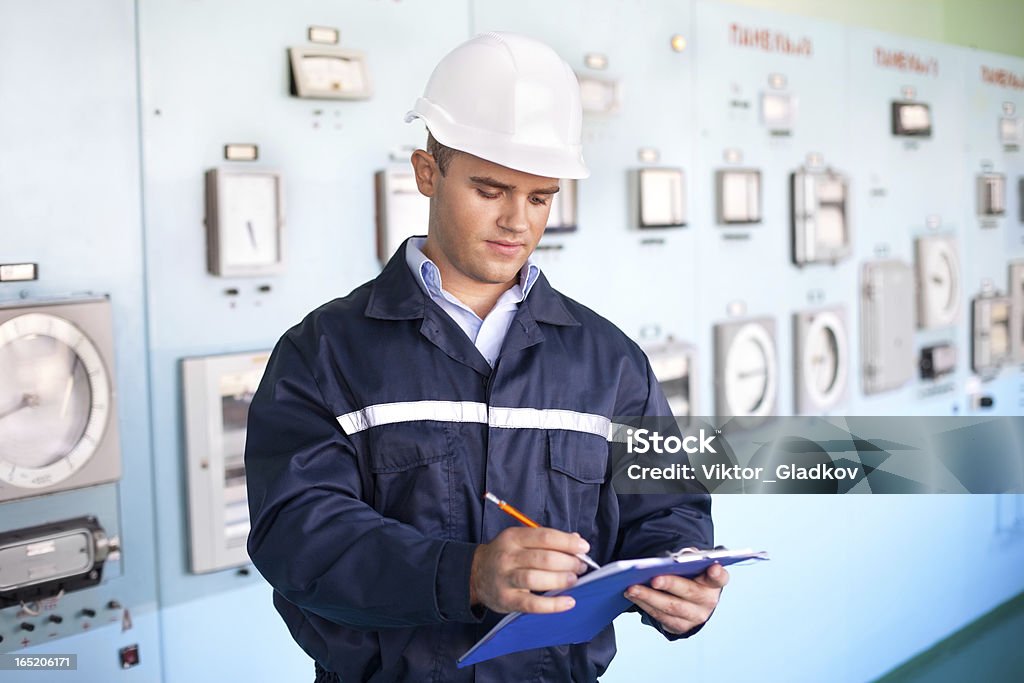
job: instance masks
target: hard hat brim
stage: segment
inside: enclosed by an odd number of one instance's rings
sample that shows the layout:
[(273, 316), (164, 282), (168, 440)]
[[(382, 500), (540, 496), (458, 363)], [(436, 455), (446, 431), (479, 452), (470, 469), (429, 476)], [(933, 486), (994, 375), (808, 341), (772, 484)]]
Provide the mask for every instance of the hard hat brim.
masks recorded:
[[(418, 118), (423, 120), (428, 130), (438, 142), (448, 147), (515, 170), (540, 176), (558, 179), (585, 179), (591, 174), (583, 159), (581, 146), (571, 146), (560, 150), (519, 143), (511, 136), (504, 140), (493, 141), (494, 134), (476, 130), (445, 120), (443, 116), (431, 116), (425, 112), (412, 109), (403, 118), (407, 124)], [(416, 104), (417, 109), (431, 109), (430, 103), (421, 98)]]

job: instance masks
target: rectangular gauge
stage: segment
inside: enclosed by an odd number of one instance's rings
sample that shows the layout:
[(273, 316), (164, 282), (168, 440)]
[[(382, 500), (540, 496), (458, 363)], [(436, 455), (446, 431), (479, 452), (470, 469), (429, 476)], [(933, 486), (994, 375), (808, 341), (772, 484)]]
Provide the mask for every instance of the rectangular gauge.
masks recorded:
[(369, 99), (372, 95), (372, 87), (365, 54), (359, 51), (322, 45), (289, 47), (292, 81), (292, 93), (300, 98), (321, 99)]
[(930, 106), (923, 103), (894, 101), (891, 108), (892, 116), (892, 134), (896, 136), (930, 137), (932, 133), (932, 120)]
[(792, 94), (781, 92), (762, 92), (761, 97), (761, 123), (770, 130), (781, 131), (789, 131), (795, 123), (796, 111), (796, 99)]
[(108, 558), (112, 560), (120, 542), (115, 538), (109, 538), (95, 517), (87, 516), (0, 533), (0, 608), (37, 601), (97, 585), (102, 581), (104, 564)]
[(621, 89), (617, 80), (596, 77), (591, 75), (577, 74), (580, 89), (581, 103), (583, 111), (590, 114), (613, 114), (619, 111), (621, 104)]
[(983, 216), (1004, 216), (1006, 209), (1006, 175), (997, 173), (984, 173), (977, 176), (977, 197), (978, 215)]
[(206, 184), (207, 269), (211, 274), (224, 277), (260, 276), (280, 273), (284, 270), (283, 251), (283, 195), (281, 174), (273, 170), (230, 167), (222, 167), (206, 171)]
[(762, 219), (761, 210), (761, 171), (754, 169), (723, 169), (716, 172), (717, 218), (719, 224), (741, 224), (760, 223)]
[(245, 545), (250, 526), (248, 510), (244, 456), (248, 408), (265, 371), (269, 351), (182, 359), (182, 368), (188, 485), (188, 504), (190, 539), (190, 564), (192, 572), (201, 573), (247, 564), (249, 560)]
[(1011, 303), (1010, 339), (1012, 358), (1018, 362), (1024, 362), (1024, 260), (1017, 260), (1009, 264), (1009, 287), (1008, 292)]
[(1012, 115), (1007, 117), (1001, 117), (999, 123), (1000, 142), (1005, 145), (1019, 145), (1024, 143), (1024, 119)]
[(983, 295), (975, 298), (973, 303), (972, 336), (972, 367), (976, 373), (989, 375), (997, 373), (1002, 366), (1012, 360), (1011, 337), (1011, 298), (1003, 296)]
[(544, 233), (563, 233), (576, 231), (578, 226), (577, 211), (577, 193), (578, 181), (574, 179), (560, 179), (560, 191), (550, 196), (551, 205), (547, 224)]
[(664, 343), (645, 347), (651, 368), (661, 387), (674, 417), (690, 417), (698, 414), (696, 401), (698, 389), (695, 367), (696, 357), (696, 349), (691, 345), (671, 340)]
[(955, 371), (956, 365), (956, 347), (949, 343), (941, 343), (922, 348), (919, 363), (920, 377), (924, 380), (936, 380)]
[(861, 334), (862, 376), (864, 393), (870, 395), (898, 388), (911, 379), (915, 369), (914, 346), (914, 274), (910, 265), (896, 259), (863, 263), (861, 277)]
[(819, 262), (835, 262), (848, 256), (851, 248), (850, 226), (848, 221), (847, 208), (848, 187), (846, 177), (830, 169), (822, 171), (801, 169), (791, 175), (792, 258), (796, 266)]
[(645, 168), (638, 171), (639, 224), (641, 228), (679, 227), (687, 223), (683, 169), (674, 168)]
[(378, 171), (375, 175), (376, 209), (377, 254), (380, 264), (385, 265), (402, 243), (410, 236), (427, 234), (429, 218), (429, 199), (420, 193), (411, 166), (397, 166)]

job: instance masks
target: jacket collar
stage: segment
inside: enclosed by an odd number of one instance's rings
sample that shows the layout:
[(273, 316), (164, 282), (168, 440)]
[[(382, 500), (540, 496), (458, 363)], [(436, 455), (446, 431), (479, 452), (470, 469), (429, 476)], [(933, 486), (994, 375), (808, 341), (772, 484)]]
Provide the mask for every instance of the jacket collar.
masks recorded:
[[(374, 280), (365, 312), (366, 317), (389, 320), (423, 319), (427, 305), (427, 295), (416, 282), (405, 259), (406, 240), (390, 259), (381, 274)], [(564, 326), (579, 326), (578, 322), (566, 308), (561, 296), (553, 289), (542, 271), (529, 294), (519, 307), (527, 306), (535, 321)]]
[(387, 263), (384, 269), (373, 282), (365, 312), (366, 317), (388, 320), (399, 320), (420, 319), (424, 317), (427, 299), (426, 293), (419, 287), (407, 265), (405, 258), (406, 240), (395, 252)]

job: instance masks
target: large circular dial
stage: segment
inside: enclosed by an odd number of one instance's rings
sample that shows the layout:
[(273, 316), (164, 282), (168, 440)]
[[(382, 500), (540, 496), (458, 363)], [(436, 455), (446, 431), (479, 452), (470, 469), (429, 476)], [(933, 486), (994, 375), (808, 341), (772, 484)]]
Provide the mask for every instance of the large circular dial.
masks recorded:
[(43, 488), (65, 480), (84, 465), (98, 448), (107, 425), (110, 408), (110, 388), (108, 374), (98, 351), (89, 338), (77, 326), (62, 318), (44, 313), (29, 313), (9, 319), (0, 326), (0, 480), (21, 488)]
[(774, 343), (762, 325), (749, 324), (740, 329), (730, 346), (726, 359), (724, 373), (726, 398), (731, 414), (735, 416), (761, 416), (770, 414), (774, 407), (775, 385), (775, 360)]

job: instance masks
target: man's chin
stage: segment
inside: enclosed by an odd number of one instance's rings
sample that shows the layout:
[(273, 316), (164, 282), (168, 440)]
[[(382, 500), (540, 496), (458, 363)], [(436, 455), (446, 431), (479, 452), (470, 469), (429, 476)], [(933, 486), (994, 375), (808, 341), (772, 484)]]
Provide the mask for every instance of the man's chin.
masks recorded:
[(521, 264), (518, 268), (512, 269), (508, 267), (497, 270), (490, 270), (486, 272), (479, 273), (475, 279), (480, 282), (492, 285), (503, 285), (501, 284), (511, 285), (518, 281), (518, 277), (522, 267)]

